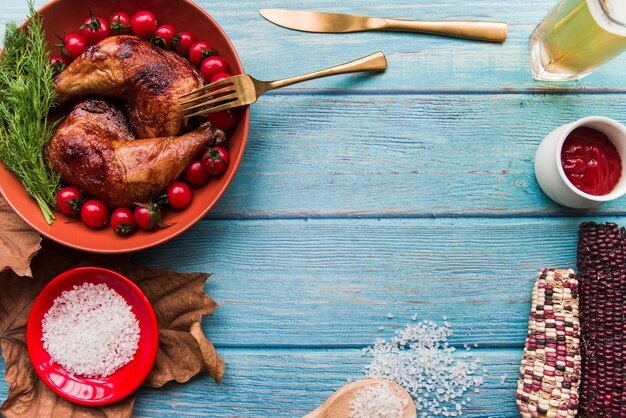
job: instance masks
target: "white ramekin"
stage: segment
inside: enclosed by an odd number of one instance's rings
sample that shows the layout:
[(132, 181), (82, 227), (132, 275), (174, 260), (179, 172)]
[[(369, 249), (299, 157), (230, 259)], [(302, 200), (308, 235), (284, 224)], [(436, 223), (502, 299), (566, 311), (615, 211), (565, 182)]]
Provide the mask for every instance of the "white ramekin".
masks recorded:
[(566, 176), (561, 163), (561, 154), (564, 141), (573, 130), (579, 127), (588, 127), (603, 132), (615, 146), (622, 160), (622, 169), (626, 170), (626, 127), (615, 120), (605, 117), (592, 116), (584, 118), (557, 128), (545, 137), (537, 150), (535, 158), (535, 175), (540, 186), (546, 195), (559, 204), (573, 208), (587, 208), (622, 197), (626, 192), (626, 178), (623, 174), (615, 188), (608, 194), (600, 196), (591, 195), (576, 188)]

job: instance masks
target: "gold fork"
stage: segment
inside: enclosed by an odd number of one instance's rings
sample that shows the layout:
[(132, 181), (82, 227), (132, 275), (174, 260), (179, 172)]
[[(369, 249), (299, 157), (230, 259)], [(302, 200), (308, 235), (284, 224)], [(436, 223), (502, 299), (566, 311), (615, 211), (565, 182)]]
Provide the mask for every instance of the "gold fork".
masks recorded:
[(248, 75), (238, 75), (223, 79), (181, 96), (181, 99), (193, 97), (181, 103), (184, 117), (190, 117), (252, 104), (265, 92), (290, 85), (318, 78), (347, 73), (366, 71), (384, 71), (387, 67), (387, 62), (385, 56), (382, 52), (377, 52), (362, 58), (336, 66), (304, 75), (268, 82), (260, 81)]

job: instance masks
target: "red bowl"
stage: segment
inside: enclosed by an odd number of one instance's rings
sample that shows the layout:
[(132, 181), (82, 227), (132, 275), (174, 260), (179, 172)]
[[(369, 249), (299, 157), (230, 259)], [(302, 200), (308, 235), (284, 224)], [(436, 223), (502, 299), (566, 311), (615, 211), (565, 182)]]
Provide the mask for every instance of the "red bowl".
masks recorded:
[[(137, 285), (124, 276), (112, 270), (95, 267), (81, 267), (64, 272), (55, 278), (43, 289), (34, 302), (29, 315), (26, 332), (27, 346), (31, 361), (40, 378), (58, 395), (73, 402), (90, 406), (110, 404), (126, 397), (141, 385), (148, 375), (155, 361), (158, 349), (158, 327), (156, 318), (150, 302)], [(139, 322), (140, 334), (138, 349), (131, 361), (106, 378), (87, 378), (70, 374), (59, 365), (53, 361), (43, 346), (42, 337), (42, 323), (44, 316), (51, 308), (55, 299), (64, 291), (70, 290), (76, 285), (80, 286), (85, 283), (105, 284), (116, 291), (126, 300)]]
[[(240, 109), (238, 123), (227, 132), (230, 141), (227, 147), (230, 155), (230, 165), (222, 176), (213, 178), (202, 187), (195, 189), (192, 203), (182, 211), (168, 211), (164, 220), (173, 226), (148, 232), (137, 231), (127, 238), (120, 238), (108, 227), (98, 230), (91, 229), (81, 222), (70, 222), (66, 216), (56, 212), (57, 218), (51, 225), (47, 224), (36, 202), (25, 191), (20, 181), (0, 164), (0, 191), (17, 214), (41, 234), (64, 245), (81, 250), (100, 253), (125, 253), (141, 250), (160, 244), (181, 234), (202, 218), (216, 203), (223, 194), (232, 180), (243, 156), (248, 134), (250, 114), (248, 107)], [(89, 16), (88, 5), (95, 15), (107, 19), (117, 10), (131, 15), (140, 10), (153, 11), (160, 24), (172, 24), (179, 30), (189, 30), (196, 35), (197, 39), (209, 41), (229, 63), (232, 74), (243, 74), (243, 68), (234, 48), (221, 28), (206, 12), (189, 0), (94, 0), (87, 2), (83, 0), (54, 0), (40, 9), (49, 46), (58, 43), (54, 33), (60, 34), (76, 32), (84, 19)], [(51, 47), (54, 54), (59, 55), (58, 48)]]

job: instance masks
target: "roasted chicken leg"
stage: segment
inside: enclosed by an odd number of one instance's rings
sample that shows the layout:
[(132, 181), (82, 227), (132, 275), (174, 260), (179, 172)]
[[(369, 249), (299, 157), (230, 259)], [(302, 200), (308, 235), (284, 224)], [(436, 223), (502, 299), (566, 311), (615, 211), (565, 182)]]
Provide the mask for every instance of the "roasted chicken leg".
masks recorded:
[(184, 135), (145, 139), (135, 139), (123, 113), (117, 106), (102, 99), (89, 99), (77, 105), (59, 127), (47, 145), (46, 158), (52, 169), (62, 175), (62, 180), (113, 206), (122, 206), (144, 201), (159, 194), (181, 174), (192, 159), (199, 155), (206, 146), (223, 145), (225, 136), (223, 132), (206, 124)]
[(204, 85), (202, 77), (189, 61), (174, 52), (168, 51), (142, 39), (130, 36), (113, 36), (105, 39), (89, 48), (55, 78), (55, 87), (61, 102), (93, 96), (118, 98), (124, 101), (131, 129), (139, 138), (148, 138), (179, 135), (186, 127), (181, 111), (179, 96), (192, 91)]

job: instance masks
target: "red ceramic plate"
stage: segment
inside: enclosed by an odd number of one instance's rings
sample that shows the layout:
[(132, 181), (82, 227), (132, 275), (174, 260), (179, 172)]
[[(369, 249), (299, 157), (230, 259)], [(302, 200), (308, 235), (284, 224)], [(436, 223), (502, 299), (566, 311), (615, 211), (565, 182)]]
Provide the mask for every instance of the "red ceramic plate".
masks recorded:
[[(204, 216), (215, 204), (225, 191), (233, 178), (241, 160), (245, 147), (249, 125), (249, 107), (240, 109), (238, 124), (227, 132), (230, 142), (227, 148), (231, 157), (230, 164), (226, 172), (219, 177), (212, 178), (207, 184), (194, 190), (193, 200), (190, 206), (180, 211), (169, 211), (165, 216), (165, 221), (173, 226), (149, 232), (138, 231), (126, 238), (117, 237), (109, 227), (99, 230), (90, 229), (81, 222), (68, 222), (68, 218), (59, 213), (52, 225), (47, 224), (37, 204), (25, 191), (18, 179), (11, 174), (0, 164), (0, 190), (9, 204), (20, 217), (43, 235), (62, 244), (81, 250), (100, 253), (123, 253), (136, 251), (160, 244), (181, 234)], [(197, 39), (209, 41), (228, 62), (233, 74), (243, 74), (243, 68), (234, 48), (225, 34), (215, 21), (204, 11), (189, 0), (92, 0), (88, 2), (81, 0), (54, 0), (43, 7), (40, 11), (42, 15), (49, 46), (58, 42), (53, 33), (59, 34), (76, 32), (84, 19), (89, 16), (88, 5), (95, 15), (108, 19), (115, 11), (121, 11), (131, 15), (140, 10), (148, 10), (154, 13), (161, 24), (172, 24), (179, 30), (189, 30), (196, 35)], [(58, 55), (58, 48), (54, 53)]]
[[(123, 399), (139, 387), (148, 375), (156, 358), (158, 347), (158, 329), (156, 317), (148, 299), (134, 283), (124, 276), (111, 270), (95, 267), (82, 267), (67, 271), (56, 277), (43, 289), (34, 302), (29, 315), (26, 334), (28, 351), (34, 368), (43, 381), (57, 394), (73, 402), (85, 405), (104, 405)], [(140, 329), (139, 346), (133, 360), (108, 377), (100, 379), (72, 375), (52, 360), (43, 346), (42, 337), (42, 321), (46, 312), (50, 310), (54, 301), (63, 291), (70, 290), (76, 285), (80, 286), (85, 283), (105, 284), (119, 293), (131, 307), (139, 323)]]

